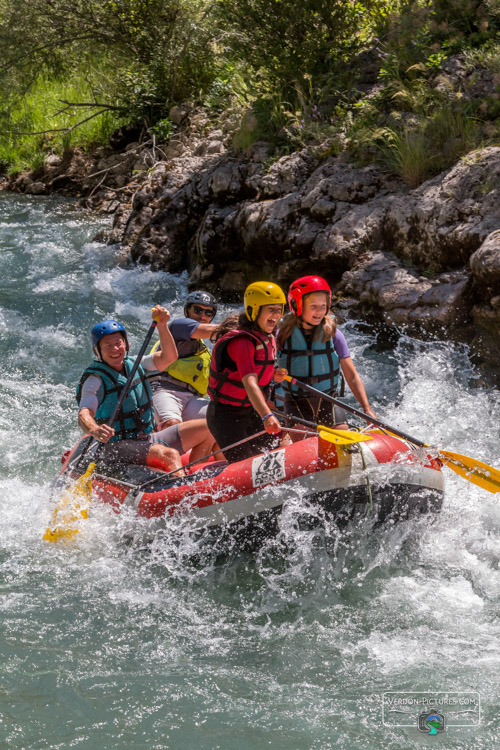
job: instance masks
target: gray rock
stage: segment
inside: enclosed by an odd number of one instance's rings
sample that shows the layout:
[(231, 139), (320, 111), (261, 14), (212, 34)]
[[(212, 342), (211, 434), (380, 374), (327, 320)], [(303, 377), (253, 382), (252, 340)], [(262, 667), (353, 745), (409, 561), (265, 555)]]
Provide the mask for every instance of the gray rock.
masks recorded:
[(500, 292), (500, 228), (488, 235), (478, 250), (473, 253), (470, 259), (470, 266), (476, 279), (489, 287), (497, 293)]
[(225, 150), (224, 145), (221, 141), (215, 141), (211, 141), (207, 144), (206, 149), (206, 154), (220, 154)]
[(245, 158), (250, 161), (260, 163), (264, 163), (270, 159), (271, 153), (271, 148), (270, 144), (264, 141), (256, 141), (247, 148), (245, 152)]
[(51, 154), (44, 160), (44, 165), (49, 168), (53, 168), (57, 167), (61, 165), (63, 160), (61, 156), (55, 154)]
[(306, 180), (313, 168), (313, 163), (310, 157), (304, 152), (299, 152), (288, 156), (284, 156), (274, 163), (270, 168), (268, 174), (264, 176), (261, 182), (262, 195), (265, 197), (275, 197), (295, 192)]
[(40, 195), (46, 193), (47, 189), (46, 185), (42, 182), (32, 182), (26, 186), (25, 191), (27, 194), (36, 195)]
[(207, 152), (211, 146), (222, 142), (205, 137), (192, 153), (190, 143), (183, 153), (140, 178), (142, 185), (126, 218), (120, 217), (111, 234), (115, 242), (121, 227), (124, 250), (134, 259), (174, 273), (189, 268), (191, 281), (237, 296), (256, 269), (286, 286), (293, 277), (314, 270), (335, 283), (348, 302), (346, 309), (396, 327), (405, 326), (413, 332), (446, 330), (471, 342), (473, 325), (481, 329), (482, 342), (494, 340), (500, 303), (498, 248), (500, 225), (500, 148), (491, 147), (475, 152), (441, 175), (412, 190), (373, 167), (358, 169), (343, 157), (331, 157), (323, 162), (304, 150), (277, 160), (268, 167), (269, 145), (257, 142), (242, 155)]
[(169, 111), (169, 119), (177, 126), (181, 125), (188, 115), (190, 111), (190, 107), (186, 105), (182, 105), (178, 106), (176, 105), (171, 107)]
[(185, 150), (185, 146), (180, 140), (176, 139), (171, 139), (167, 145), (164, 149), (165, 158), (169, 159), (176, 158), (182, 155)]

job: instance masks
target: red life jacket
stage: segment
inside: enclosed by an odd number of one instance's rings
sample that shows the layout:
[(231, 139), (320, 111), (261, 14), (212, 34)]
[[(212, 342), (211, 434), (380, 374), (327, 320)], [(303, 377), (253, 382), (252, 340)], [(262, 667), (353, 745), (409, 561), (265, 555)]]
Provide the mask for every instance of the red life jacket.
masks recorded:
[(230, 405), (246, 407), (251, 406), (246, 390), (240, 377), (235, 363), (227, 352), (227, 345), (237, 337), (243, 336), (249, 338), (255, 346), (255, 361), (257, 368), (256, 373), (259, 385), (267, 397), (267, 391), (274, 374), (276, 351), (276, 343), (274, 337), (251, 331), (235, 329), (223, 335), (217, 342), (212, 353), (209, 379), (208, 392), (211, 400)]

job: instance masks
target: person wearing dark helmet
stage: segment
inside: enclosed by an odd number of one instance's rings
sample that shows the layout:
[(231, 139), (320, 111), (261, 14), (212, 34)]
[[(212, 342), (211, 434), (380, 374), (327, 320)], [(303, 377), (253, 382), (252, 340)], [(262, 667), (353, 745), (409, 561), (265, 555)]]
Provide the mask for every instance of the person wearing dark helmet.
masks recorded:
[[(169, 323), (169, 328), (178, 350), (178, 358), (163, 371), (150, 374), (149, 377), (152, 388), (156, 422), (159, 430), (173, 425), (205, 417), (208, 405), (206, 397), (211, 353), (202, 339), (209, 339), (217, 325), (211, 323), (217, 312), (217, 301), (210, 293), (198, 290), (187, 295), (184, 306), (184, 317), (175, 319)], [(162, 342), (158, 342), (152, 351), (156, 351)]]
[[(324, 278), (317, 276), (306, 276), (298, 279), (289, 286), (288, 299), (290, 310), (281, 323), (277, 336), (278, 364), (287, 370), (288, 374), (333, 397), (339, 393), (342, 374), (365, 413), (375, 417), (370, 405), (363, 382), (353, 363), (345, 337), (337, 328), (335, 318), (330, 314), (331, 290)], [(285, 381), (279, 387), (275, 395), (277, 405), (283, 399), (282, 407), (287, 414), (341, 429), (348, 429), (344, 410), (294, 384)]]
[(180, 452), (191, 450), (200, 457), (208, 453), (213, 442), (204, 419), (196, 420), (186, 425), (174, 426), (153, 434), (154, 420), (151, 389), (146, 376), (147, 372), (165, 368), (177, 358), (176, 346), (167, 324), (170, 317), (168, 310), (158, 305), (153, 310), (153, 317), (156, 321), (162, 349), (143, 358), (119, 413), (111, 427), (107, 424), (113, 412), (119, 396), (135, 360), (129, 356), (129, 345), (127, 332), (122, 324), (114, 320), (107, 320), (95, 325), (91, 333), (92, 347), (96, 360), (86, 368), (78, 384), (76, 396), (79, 407), (78, 424), (82, 430), (103, 444), (99, 459), (106, 463), (120, 462), (142, 464), (167, 470), (177, 470), (181, 468)]
[[(282, 315), (286, 299), (282, 290), (275, 284), (263, 281), (250, 284), (244, 292), (244, 312), (229, 317), (218, 326), (212, 337), (216, 343), (212, 355), (208, 391), (210, 402), (207, 412), (208, 426), (228, 461), (238, 461), (272, 447), (274, 435), (281, 434), (281, 425), (272, 413), (267, 401), (271, 380), (281, 378), (275, 367), (276, 343), (273, 334)], [(224, 447), (257, 434), (264, 429), (267, 433), (226, 451)]]

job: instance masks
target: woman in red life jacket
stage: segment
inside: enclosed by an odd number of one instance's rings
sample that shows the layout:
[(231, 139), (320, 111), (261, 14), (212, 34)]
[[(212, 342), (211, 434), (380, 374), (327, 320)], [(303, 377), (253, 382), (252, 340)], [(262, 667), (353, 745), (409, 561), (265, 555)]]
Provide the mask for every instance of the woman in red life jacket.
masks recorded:
[[(306, 276), (298, 279), (290, 285), (288, 296), (290, 311), (282, 320), (277, 338), (278, 353), (277, 360), (280, 367), (285, 368), (291, 376), (331, 396), (338, 396), (343, 376), (365, 413), (374, 417), (363, 382), (352, 361), (346, 340), (337, 328), (335, 318), (330, 314), (331, 290), (324, 278), (316, 276)], [(348, 429), (345, 411), (318, 395), (313, 395), (298, 385), (284, 382), (275, 395), (276, 402), (287, 414), (341, 429)]]
[[(281, 427), (278, 420), (272, 413), (267, 401), (272, 380), (281, 381), (286, 373), (275, 369), (276, 344), (273, 334), (283, 313), (286, 298), (280, 287), (270, 282), (255, 282), (248, 286), (244, 294), (244, 312), (229, 317), (218, 326), (211, 339), (216, 342), (212, 355), (208, 391), (211, 400), (206, 415), (209, 428), (228, 461), (238, 461), (271, 448), (273, 444), (272, 435), (281, 433)], [(223, 450), (227, 446), (261, 432), (264, 428), (268, 433), (229, 450)]]

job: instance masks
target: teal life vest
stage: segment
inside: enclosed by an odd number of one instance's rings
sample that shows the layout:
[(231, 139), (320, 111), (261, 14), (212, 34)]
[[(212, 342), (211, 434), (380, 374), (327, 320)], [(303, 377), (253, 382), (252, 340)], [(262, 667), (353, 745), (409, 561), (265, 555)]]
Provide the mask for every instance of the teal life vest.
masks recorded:
[[(115, 434), (109, 441), (110, 443), (126, 439), (137, 439), (140, 433), (147, 434), (152, 432), (154, 425), (154, 417), (151, 388), (146, 378), (143, 368), (139, 365), (117, 418), (111, 426), (115, 429)], [(103, 387), (99, 392), (100, 402), (94, 418), (98, 424), (107, 423), (112, 415), (120, 394), (125, 384), (134, 362), (134, 358), (126, 357), (124, 361), (125, 374), (120, 373), (103, 362), (93, 362), (84, 372), (77, 387), (76, 398), (79, 405), (81, 398), (83, 385), (87, 378), (93, 375), (102, 379)]]
[[(334, 348), (332, 337), (326, 341), (314, 340), (308, 344), (302, 330), (296, 325), (277, 356), (278, 366), (286, 368), (290, 375), (323, 392), (332, 395), (337, 392), (340, 380), (340, 360)], [(297, 385), (285, 381), (279, 385), (283, 391), (290, 394), (295, 398), (311, 398), (311, 394)]]

